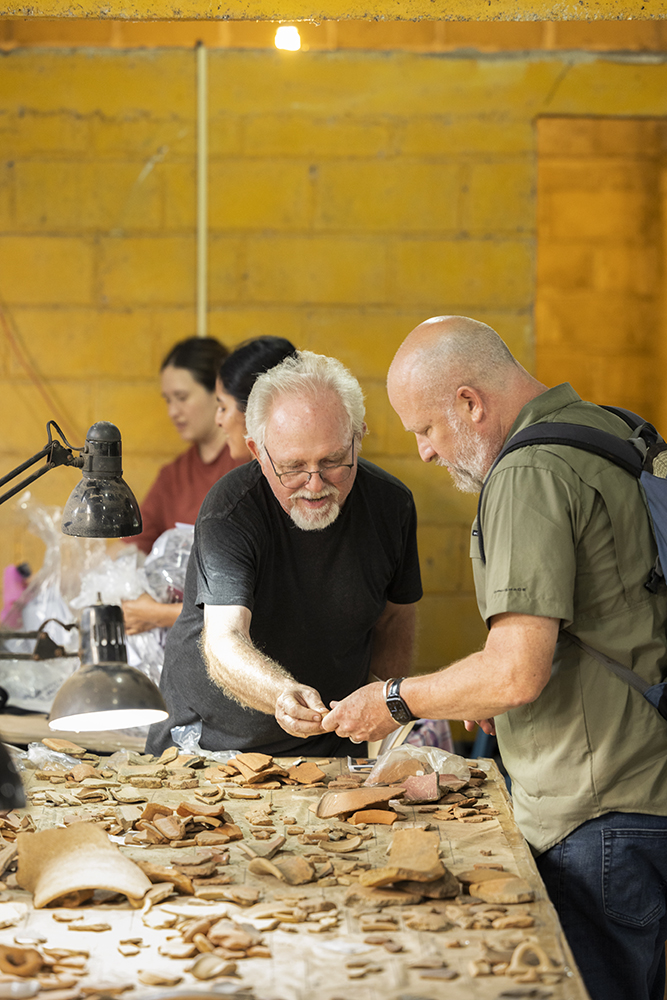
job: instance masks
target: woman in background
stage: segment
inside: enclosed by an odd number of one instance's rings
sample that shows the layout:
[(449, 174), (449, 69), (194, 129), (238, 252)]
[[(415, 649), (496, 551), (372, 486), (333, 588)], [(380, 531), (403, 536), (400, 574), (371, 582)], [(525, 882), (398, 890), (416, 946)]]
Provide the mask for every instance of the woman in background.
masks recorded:
[(222, 363), (216, 385), (216, 395), (218, 406), (217, 421), (226, 436), (231, 456), (238, 461), (248, 461), (251, 457), (245, 441), (245, 413), (250, 392), (258, 376), (281, 362), (287, 357), (296, 355), (296, 349), (288, 339), (272, 336), (264, 336), (242, 342)]
[[(178, 523), (194, 524), (203, 499), (215, 482), (229, 471), (248, 460), (248, 456), (232, 457), (226, 442), (225, 432), (217, 422), (216, 379), (222, 363), (228, 356), (228, 350), (215, 338), (192, 337), (177, 343), (163, 360), (160, 371), (162, 395), (167, 405), (168, 414), (182, 439), (191, 445), (188, 449), (162, 468), (141, 506), (143, 529), (141, 535), (126, 539), (148, 555), (157, 537)], [(123, 602), (126, 632), (132, 634), (157, 627), (170, 627), (180, 612), (181, 604), (163, 604), (144, 594), (135, 600)]]
[[(206, 493), (217, 479), (231, 469), (249, 461), (251, 456), (245, 442), (245, 413), (248, 397), (257, 377), (289, 356), (296, 355), (296, 348), (285, 338), (265, 336), (243, 342), (228, 356), (222, 358), (213, 381), (216, 391), (209, 394), (213, 397), (213, 415), (218, 434), (226, 444), (223, 450), (227, 455), (227, 467), (205, 489), (190, 520), (178, 516), (174, 520), (193, 523)], [(157, 627), (171, 627), (181, 611), (182, 604), (160, 604), (147, 594), (143, 594), (136, 600), (123, 602), (126, 632), (132, 634)], [(189, 383), (183, 376), (174, 359), (175, 353), (181, 345), (177, 345), (164, 362), (162, 368), (163, 394), (168, 403), (170, 415), (181, 435), (186, 437), (179, 427), (197, 423), (195, 418), (187, 419), (187, 401), (172, 400), (175, 394), (182, 393)], [(195, 446), (161, 471), (155, 484), (141, 508), (143, 516), (146, 502), (157, 489), (186, 489), (187, 485), (175, 486), (175, 476), (170, 483), (160, 483), (163, 474), (189, 455)], [(162, 530), (175, 525), (169, 523)], [(201, 398), (201, 394), (197, 392), (195, 398)], [(193, 372), (190, 381), (195, 381)]]

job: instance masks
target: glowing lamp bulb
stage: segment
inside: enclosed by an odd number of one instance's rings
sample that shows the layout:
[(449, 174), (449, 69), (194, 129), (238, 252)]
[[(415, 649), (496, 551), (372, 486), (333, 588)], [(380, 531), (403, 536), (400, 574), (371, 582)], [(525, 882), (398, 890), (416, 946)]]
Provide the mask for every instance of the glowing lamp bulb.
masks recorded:
[(294, 26), (279, 26), (276, 32), (275, 39), (275, 46), (279, 49), (294, 51), (298, 51), (301, 46), (301, 41), (298, 29)]

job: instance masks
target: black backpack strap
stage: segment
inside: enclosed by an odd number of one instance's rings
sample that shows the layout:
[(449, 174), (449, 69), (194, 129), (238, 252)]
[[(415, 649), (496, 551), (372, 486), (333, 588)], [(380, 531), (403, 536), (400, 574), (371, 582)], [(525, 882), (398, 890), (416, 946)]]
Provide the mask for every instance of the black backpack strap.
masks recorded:
[[(626, 440), (608, 432), (592, 427), (576, 424), (552, 422), (535, 424), (516, 433), (501, 450), (488, 473), (479, 496), (477, 515), (477, 533), (481, 559), (486, 562), (481, 521), (481, 513), (484, 491), (496, 466), (508, 454), (521, 448), (533, 445), (566, 445), (573, 446), (605, 458), (619, 466), (637, 478), (641, 475), (646, 446), (641, 437)], [(644, 421), (629, 411), (618, 411), (608, 408), (622, 416), (631, 427), (635, 427), (637, 433), (646, 426)], [(632, 442), (638, 440), (637, 446)], [(632, 422), (627, 417), (634, 418)], [(639, 422), (634, 425), (634, 419)]]

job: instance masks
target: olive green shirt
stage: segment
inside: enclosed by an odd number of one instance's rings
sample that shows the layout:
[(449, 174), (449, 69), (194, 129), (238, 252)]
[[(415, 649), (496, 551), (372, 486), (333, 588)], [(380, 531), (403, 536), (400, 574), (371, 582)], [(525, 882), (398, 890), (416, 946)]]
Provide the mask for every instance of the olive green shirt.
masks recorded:
[[(481, 561), (475, 521), (471, 546), (478, 606), (488, 624), (493, 615), (508, 612), (562, 619), (562, 625), (601, 652), (631, 668), (652, 684), (659, 682), (667, 657), (667, 587), (654, 596), (644, 586), (657, 555), (644, 496), (635, 478), (608, 460), (570, 446), (541, 445), (520, 449), (504, 457), (486, 483), (481, 512), (486, 564)], [(510, 775), (517, 823), (536, 854), (553, 846), (586, 821), (611, 811), (667, 815), (667, 723), (642, 696), (560, 632), (549, 682), (536, 701), (495, 718), (502, 759)], [(536, 422), (557, 421), (597, 426), (627, 439), (631, 432), (622, 419), (581, 399), (567, 383), (544, 392), (523, 407), (508, 436)]]

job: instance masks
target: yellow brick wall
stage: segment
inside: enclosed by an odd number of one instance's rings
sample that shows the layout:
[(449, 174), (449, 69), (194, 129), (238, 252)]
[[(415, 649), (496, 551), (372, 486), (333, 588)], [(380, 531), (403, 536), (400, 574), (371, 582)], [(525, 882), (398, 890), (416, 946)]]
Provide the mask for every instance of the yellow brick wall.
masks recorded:
[[(532, 311), (535, 292), (537, 121), (543, 115), (664, 115), (667, 108), (667, 69), (658, 62), (543, 53), (484, 56), (341, 50), (293, 54), (220, 48), (210, 53), (211, 197), (210, 330), (229, 343), (266, 332), (289, 335), (300, 347), (336, 354), (358, 374), (367, 393), (369, 434), (364, 453), (408, 482), (417, 497), (426, 595), (422, 603), (420, 667), (428, 670), (479, 647), (485, 636), (475, 606), (468, 560), (468, 530), (476, 499), (455, 491), (445, 470), (423, 466), (386, 399), (383, 379), (394, 351), (411, 327), (432, 313), (463, 312), (493, 324), (526, 366), (534, 367)], [(75, 444), (94, 420), (112, 419), (123, 432), (126, 477), (141, 498), (161, 464), (182, 448), (160, 401), (156, 375), (161, 357), (174, 340), (194, 332), (194, 215), (195, 59), (189, 50), (40, 49), (18, 47), (0, 62), (0, 296), (15, 333), (0, 335), (1, 468), (9, 468), (43, 445), (45, 420), (61, 413)], [(3, 507), (0, 517), (0, 564), (38, 551)], [(55, 469), (34, 490), (36, 497), (63, 503), (76, 475)], [(51, 398), (48, 404), (17, 358), (22, 342)]]
[(617, 404), (637, 411), (665, 428), (660, 392), (653, 377), (662, 359), (664, 226), (661, 201), (667, 142), (667, 123), (664, 119), (582, 118), (542, 118), (538, 123), (538, 277), (536, 307), (537, 346), (536, 367), (538, 377), (551, 384), (569, 380), (581, 395), (596, 402)]

